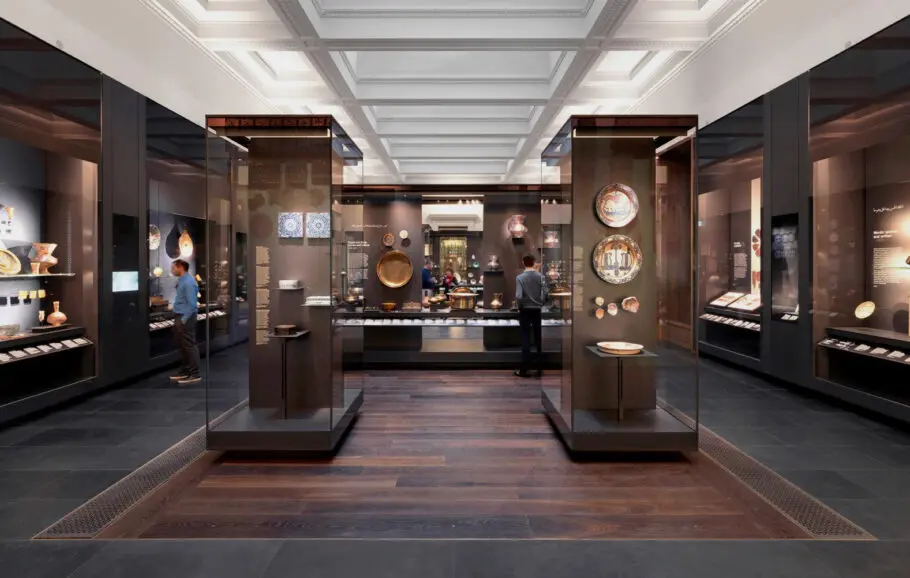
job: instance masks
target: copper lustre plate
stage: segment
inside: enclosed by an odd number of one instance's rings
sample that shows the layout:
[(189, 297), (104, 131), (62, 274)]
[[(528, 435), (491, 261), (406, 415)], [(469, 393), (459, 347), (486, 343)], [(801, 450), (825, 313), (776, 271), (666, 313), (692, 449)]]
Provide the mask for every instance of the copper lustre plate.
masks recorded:
[(413, 273), (413, 269), (412, 264), (409, 258), (404, 252), (397, 250), (386, 252), (379, 261), (377, 265), (377, 274), (380, 281), (384, 286), (391, 288), (399, 288), (405, 286), (411, 280)]
[(595, 207), (596, 213), (601, 222), (607, 226), (617, 228), (626, 226), (634, 220), (639, 210), (639, 200), (637, 195), (631, 187), (621, 184), (615, 183), (607, 186), (600, 190), (595, 200)]
[(15, 275), (20, 273), (21, 269), (21, 263), (18, 257), (13, 253), (5, 249), (0, 249), (0, 274), (5, 275)]
[(613, 235), (602, 240), (595, 249), (592, 256), (593, 267), (600, 278), (608, 283), (617, 285), (631, 282), (639, 274), (642, 264), (642, 253), (638, 244), (628, 236), (622, 235)]

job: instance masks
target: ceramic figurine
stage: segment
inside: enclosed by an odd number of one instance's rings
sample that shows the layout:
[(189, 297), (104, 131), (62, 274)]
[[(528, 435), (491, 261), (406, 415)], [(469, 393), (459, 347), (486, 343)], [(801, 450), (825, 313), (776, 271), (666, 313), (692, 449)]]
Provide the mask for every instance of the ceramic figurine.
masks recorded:
[(489, 261), (487, 265), (490, 270), (499, 270), (500, 266), (499, 257), (496, 255), (491, 255)]

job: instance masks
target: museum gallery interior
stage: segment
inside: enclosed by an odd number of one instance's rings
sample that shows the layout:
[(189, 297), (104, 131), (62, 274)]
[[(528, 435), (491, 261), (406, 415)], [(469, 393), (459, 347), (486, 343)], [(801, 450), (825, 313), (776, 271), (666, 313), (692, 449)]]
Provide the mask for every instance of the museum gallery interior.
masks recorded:
[[(559, 575), (559, 556), (575, 556), (582, 572), (619, 556), (634, 575), (663, 575), (679, 557), (681, 576), (742, 569), (733, 560), (755, 559), (756, 576), (904, 576), (908, 566), (910, 453), (910, 10), (756, 92), (686, 110), (651, 95), (691, 66), (687, 54), (615, 41), (647, 15), (707, 14), (736, 34), (765, 11), (746, 2), (612, 2), (622, 14), (607, 32), (621, 48), (597, 50), (575, 91), (545, 105), (533, 98), (511, 105), (509, 120), (483, 120), (494, 93), (461, 105), (474, 76), (451, 78), (452, 94), (426, 104), (386, 94), (392, 79), (458, 67), (463, 51), (383, 60), (384, 48), (348, 49), (328, 26), (375, 16), (378, 39), (396, 19), (442, 18), (405, 7), (366, 7), (354, 2), (286, 2), (175, 0), (131, 8), (193, 40), (220, 77), (251, 91), (274, 83), (274, 106), (219, 109), (230, 97), (212, 103), (133, 83), (29, 24), (39, 17), (19, 7), (0, 24), (0, 559), (17, 576), (102, 576), (116, 564), (138, 576), (157, 576), (172, 547), (175, 573), (188, 576), (285, 575), (303, 558), (328, 575), (354, 575), (353, 553), (373, 541), (389, 549), (376, 562), (399, 575), (502, 576), (492, 559), (523, 575)], [(242, 52), (215, 34), (223, 23), (268, 14), (268, 26), (296, 35), (275, 50)], [(202, 382), (185, 386), (168, 378), (185, 365), (180, 308), (185, 300), (178, 262), (196, 286), (194, 342), (201, 358)], [(583, 106), (582, 92), (638, 75), (655, 78), (642, 97), (648, 106)], [(311, 74), (326, 78), (340, 105), (322, 108), (295, 102)], [(505, 57), (517, 67), (528, 54), (518, 45), (471, 64), (482, 79)], [(583, 75), (574, 52), (551, 52), (546, 74)], [(528, 269), (541, 284), (541, 309), (527, 310)], [(555, 21), (595, 16), (572, 4)], [(549, 553), (547, 539), (589, 548)], [(518, 70), (495, 82), (534, 84)], [(528, 543), (500, 553), (500, 539)], [(338, 539), (323, 550), (304, 539)], [(525, 16), (550, 14), (540, 1)], [(474, 9), (449, 8), (463, 19)]]

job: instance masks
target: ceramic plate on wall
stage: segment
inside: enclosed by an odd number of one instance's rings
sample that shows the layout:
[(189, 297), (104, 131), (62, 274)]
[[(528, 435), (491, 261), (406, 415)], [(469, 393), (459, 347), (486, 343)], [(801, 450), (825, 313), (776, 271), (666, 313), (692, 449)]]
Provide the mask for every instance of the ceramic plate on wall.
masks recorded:
[(377, 274), (380, 281), (384, 286), (391, 288), (399, 288), (404, 286), (411, 280), (413, 273), (413, 268), (409, 257), (402, 251), (394, 250), (386, 253), (382, 257), (377, 265)]
[(634, 220), (639, 210), (639, 201), (636, 193), (630, 186), (615, 183), (607, 186), (600, 190), (595, 199), (595, 211), (601, 222), (607, 226), (617, 228), (626, 226)]
[(642, 253), (638, 244), (628, 236), (622, 235), (613, 235), (602, 240), (595, 249), (592, 255), (593, 268), (600, 278), (610, 284), (624, 284), (634, 280), (640, 271), (642, 264)]
[(383, 235), (382, 240), (383, 245), (387, 247), (391, 247), (394, 245), (395, 241), (395, 237), (391, 233), (387, 233)]
[(401, 230), (399, 233), (399, 237), (403, 240), (408, 239), (408, 237), (409, 235), (407, 230)]

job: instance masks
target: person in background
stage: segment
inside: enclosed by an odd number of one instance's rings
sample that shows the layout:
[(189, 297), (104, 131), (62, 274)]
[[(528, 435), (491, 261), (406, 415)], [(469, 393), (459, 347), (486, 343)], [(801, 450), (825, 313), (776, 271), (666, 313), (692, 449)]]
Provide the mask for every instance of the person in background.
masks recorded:
[(516, 277), (516, 301), (519, 311), (520, 328), (522, 340), (522, 360), (520, 368), (513, 373), (519, 377), (526, 378), (530, 376), (529, 371), (532, 359), (530, 345), (532, 333), (537, 350), (537, 368), (538, 376), (542, 375), (543, 352), (542, 347), (542, 328), (541, 311), (548, 298), (547, 282), (535, 265), (537, 259), (529, 254), (524, 256), (522, 260), (525, 270)]
[(180, 352), (182, 365), (177, 374), (171, 377), (171, 381), (176, 382), (181, 386), (201, 382), (199, 371), (199, 357), (195, 339), (198, 308), (197, 296), (199, 289), (195, 279), (188, 272), (189, 266), (186, 261), (179, 259), (172, 262), (171, 273), (178, 278), (173, 310), (175, 315), (174, 334), (175, 341)]
[(443, 283), (447, 292), (451, 290), (456, 283), (454, 272), (454, 270), (450, 268), (446, 268)]
[(433, 265), (432, 260), (426, 257), (422, 275), (422, 288), (423, 296), (426, 297), (432, 296), (433, 292), (435, 289), (435, 283), (431, 273)]

